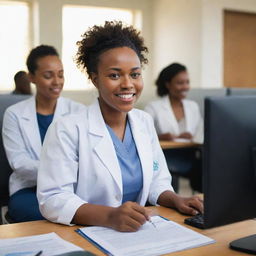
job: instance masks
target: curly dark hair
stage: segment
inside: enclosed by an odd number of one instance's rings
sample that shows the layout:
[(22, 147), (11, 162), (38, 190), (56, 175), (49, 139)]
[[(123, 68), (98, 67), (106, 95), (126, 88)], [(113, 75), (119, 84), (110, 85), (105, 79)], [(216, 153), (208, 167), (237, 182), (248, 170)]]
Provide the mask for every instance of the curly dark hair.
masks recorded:
[(100, 55), (107, 50), (119, 47), (128, 47), (134, 50), (138, 56), (142, 64), (146, 64), (148, 61), (144, 54), (148, 52), (148, 48), (144, 44), (144, 39), (140, 36), (140, 32), (137, 31), (134, 27), (130, 26), (124, 26), (121, 21), (105, 21), (105, 26), (98, 26), (96, 25), (91, 28), (82, 35), (83, 39), (77, 42), (78, 47), (78, 51), (76, 55), (76, 63), (78, 67), (87, 72), (89, 78), (91, 78), (91, 73), (97, 73), (97, 68), (99, 60)]
[(187, 71), (187, 69), (184, 65), (177, 63), (173, 63), (163, 69), (160, 73), (156, 81), (157, 91), (158, 96), (162, 97), (166, 95), (168, 95), (169, 92), (166, 86), (166, 83), (171, 81), (177, 74), (183, 71)]
[(37, 60), (40, 58), (45, 57), (50, 55), (59, 57), (59, 55), (57, 51), (53, 46), (45, 45), (41, 45), (32, 49), (29, 54), (27, 58), (26, 64), (29, 72), (34, 75), (37, 68)]

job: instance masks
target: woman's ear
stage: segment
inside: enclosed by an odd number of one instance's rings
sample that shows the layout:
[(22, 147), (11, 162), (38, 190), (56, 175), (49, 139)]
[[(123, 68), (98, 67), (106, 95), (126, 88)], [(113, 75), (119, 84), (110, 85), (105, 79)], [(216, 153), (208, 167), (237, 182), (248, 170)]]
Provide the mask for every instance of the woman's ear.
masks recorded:
[(30, 82), (35, 84), (34, 79), (35, 81), (34, 76), (34, 75), (30, 73), (27, 74)]
[(170, 87), (170, 81), (166, 82), (165, 81), (165, 86), (169, 91)]
[(98, 88), (98, 75), (94, 72), (93, 71), (90, 75), (91, 80), (95, 87)]

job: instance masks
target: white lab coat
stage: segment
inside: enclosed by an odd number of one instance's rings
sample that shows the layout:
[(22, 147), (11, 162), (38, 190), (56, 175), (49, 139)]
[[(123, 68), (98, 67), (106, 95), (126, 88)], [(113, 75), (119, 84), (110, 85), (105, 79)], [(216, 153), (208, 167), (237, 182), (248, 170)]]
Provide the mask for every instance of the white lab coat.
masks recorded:
[[(171, 106), (169, 96), (165, 96), (160, 99), (151, 102), (145, 107), (145, 111), (149, 113), (153, 118), (155, 127), (158, 134), (170, 133), (177, 136), (182, 132), (180, 132), (178, 123)], [(196, 102), (186, 99), (182, 100), (184, 108), (185, 117), (186, 131), (191, 133), (193, 137), (192, 141), (200, 143), (203, 143), (203, 121), (200, 112), (198, 104)]]
[[(3, 142), (7, 157), (10, 165), (14, 172), (10, 175), (9, 186), (10, 195), (21, 189), (29, 187), (36, 186), (38, 168), (42, 144), (37, 120), (36, 111), (35, 98), (34, 96), (11, 106), (5, 111), (2, 130)], [(53, 121), (62, 116), (80, 111), (86, 107), (69, 99), (60, 97), (57, 101), (56, 109), (54, 114)]]
[[(78, 208), (83, 204), (87, 203), (117, 207), (121, 205), (123, 196), (121, 172), (113, 143), (101, 113), (98, 101), (93, 104), (88, 109), (81, 113), (60, 119), (53, 125), (48, 130), (42, 152), (38, 178), (37, 194), (39, 202), (40, 211), (44, 217), (52, 221), (69, 225)], [(151, 204), (156, 204), (158, 198), (161, 193), (167, 190), (173, 191), (171, 184), (171, 178), (154, 127), (152, 119), (148, 114), (140, 110), (133, 109), (128, 115), (133, 135), (142, 166), (143, 178), (143, 188), (138, 199), (138, 204), (145, 205), (147, 198)]]

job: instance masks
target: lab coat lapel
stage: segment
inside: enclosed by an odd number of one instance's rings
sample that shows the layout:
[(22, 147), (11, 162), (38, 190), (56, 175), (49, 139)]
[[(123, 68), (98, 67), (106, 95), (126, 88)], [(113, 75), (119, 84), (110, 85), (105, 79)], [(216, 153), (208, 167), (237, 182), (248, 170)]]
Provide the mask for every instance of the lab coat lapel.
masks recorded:
[(146, 203), (148, 196), (151, 182), (153, 174), (153, 163), (152, 159), (153, 159), (151, 148), (152, 150), (152, 148), (149, 137), (147, 135), (148, 133), (141, 127), (145, 127), (145, 126), (142, 122), (134, 112), (135, 111), (131, 111), (128, 115), (131, 128), (133, 136), (136, 146), (141, 163), (143, 175), (143, 188), (141, 196), (139, 200), (139, 204), (143, 205)]
[(191, 132), (189, 133), (193, 133), (192, 124), (194, 123), (192, 119), (194, 118), (194, 115), (188, 112), (191, 112), (191, 109), (190, 109), (188, 101), (184, 100), (182, 102), (183, 104), (185, 116), (186, 127), (186, 131)]
[(59, 97), (57, 101), (57, 102), (54, 114), (53, 120), (55, 120), (59, 117), (63, 116), (69, 113), (69, 109), (67, 103), (66, 105), (64, 101), (65, 99), (61, 97)]
[(166, 118), (166, 122), (170, 124), (169, 126), (172, 127), (173, 131), (172, 133), (176, 134), (177, 136), (179, 133), (179, 128), (177, 120), (174, 114), (173, 110), (171, 106), (171, 102), (168, 96), (165, 96), (162, 103), (163, 105), (164, 110), (165, 108), (166, 113), (164, 118)]
[(37, 119), (36, 112), (35, 97), (31, 97), (28, 101), (28, 103), (25, 107), (22, 116), (20, 117), (21, 127), (23, 127), (24, 132), (28, 138), (32, 138), (29, 141), (31, 145), (31, 147), (34, 151), (38, 158), (39, 159), (40, 158), (41, 148), (42, 147), (40, 134)]
[[(121, 172), (113, 142), (105, 124), (103, 117), (101, 113), (99, 105), (97, 100), (94, 104), (89, 107), (88, 111), (89, 133), (92, 148), (95, 152), (103, 164), (111, 174), (116, 183), (120, 190), (122, 195), (122, 179)], [(102, 179), (104, 179), (104, 172), (102, 175)]]

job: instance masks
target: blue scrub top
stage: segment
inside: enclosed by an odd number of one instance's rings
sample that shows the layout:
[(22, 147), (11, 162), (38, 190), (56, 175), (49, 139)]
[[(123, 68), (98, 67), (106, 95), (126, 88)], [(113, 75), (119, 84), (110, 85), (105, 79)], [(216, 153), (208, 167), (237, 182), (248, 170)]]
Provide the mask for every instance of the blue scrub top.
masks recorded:
[(47, 130), (53, 119), (54, 114), (48, 115), (44, 115), (37, 113), (37, 120), (39, 128), (40, 135), (42, 144), (43, 144), (43, 143)]
[(122, 141), (117, 137), (112, 129), (107, 125), (106, 125), (111, 136), (115, 149), (119, 163), (122, 175), (123, 191), (123, 197), (122, 202), (131, 201), (136, 202), (141, 191), (143, 186), (143, 180), (142, 169), (140, 160), (130, 126), (129, 121), (127, 121), (126, 126), (125, 133), (123, 141)]

